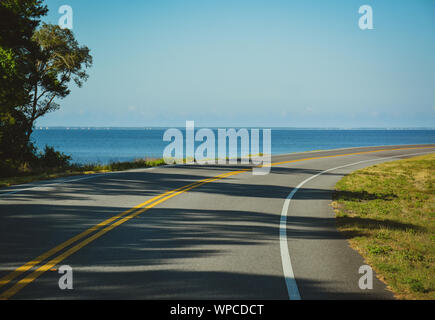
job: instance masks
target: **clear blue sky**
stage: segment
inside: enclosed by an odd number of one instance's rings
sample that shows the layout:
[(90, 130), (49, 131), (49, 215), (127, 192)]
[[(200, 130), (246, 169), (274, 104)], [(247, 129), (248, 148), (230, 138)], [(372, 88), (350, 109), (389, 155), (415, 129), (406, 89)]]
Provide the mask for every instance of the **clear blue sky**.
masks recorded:
[[(94, 57), (94, 66), (90, 71), (90, 80), (80, 89), (74, 88), (70, 96), (61, 101), (62, 109), (38, 121), (38, 126), (183, 126), (186, 120), (195, 120), (198, 126), (246, 126), (345, 127), (435, 127), (435, 1), (431, 0), (285, 0), (200, 0), (122, 0), (95, 1), (83, 0), (47, 0), (50, 13), (46, 21), (56, 24), (59, 18), (58, 8), (65, 3), (74, 9), (74, 32), (79, 41), (90, 48)], [(372, 5), (374, 14), (374, 30), (361, 31), (358, 26), (359, 7), (365, 4)]]

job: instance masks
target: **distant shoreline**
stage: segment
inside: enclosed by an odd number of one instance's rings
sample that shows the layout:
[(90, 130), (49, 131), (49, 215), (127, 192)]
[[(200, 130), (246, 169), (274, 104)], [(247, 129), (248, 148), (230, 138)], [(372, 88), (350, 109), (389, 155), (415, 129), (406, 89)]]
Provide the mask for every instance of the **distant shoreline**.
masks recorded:
[[(152, 158), (162, 158), (163, 151), (169, 143), (163, 140), (163, 134), (169, 128), (151, 127), (142, 128), (100, 127), (63, 127), (48, 127), (48, 129), (35, 130), (32, 137), (36, 147), (41, 150), (47, 145), (72, 157), (72, 163), (100, 163), (105, 164), (115, 161), (131, 161), (135, 159), (147, 157)], [(272, 154), (276, 155), (315, 150), (328, 150), (342, 148), (378, 146), (385, 145), (397, 145), (430, 144), (435, 143), (435, 130), (418, 130), (412, 129), (402, 130), (398, 129), (394, 130), (371, 129), (363, 130), (355, 129), (351, 130), (339, 129), (296, 129), (288, 128), (284, 129), (272, 128)], [(185, 128), (180, 128), (180, 132), (184, 132)], [(218, 128), (212, 129), (215, 133)]]
[[(363, 131), (378, 131), (390, 130), (394, 131), (415, 130), (434, 131), (435, 127), (407, 127), (403, 128), (399, 127), (379, 127), (367, 128), (363, 127), (359, 128), (347, 128), (325, 127), (326, 128), (318, 127), (312, 127), (314, 128), (306, 127), (268, 127), (246, 126), (237, 126), (233, 128), (245, 128), (250, 127), (261, 128), (267, 128), (281, 130), (329, 130), (352, 131), (358, 130)], [(159, 130), (163, 129), (172, 128), (184, 129), (184, 127), (172, 126), (161, 126), (139, 127), (103, 127), (73, 126), (37, 126), (34, 130), (152, 130), (156, 129)], [(197, 127), (198, 129), (205, 128), (215, 129), (224, 128), (231, 128), (222, 126), (220, 127)]]

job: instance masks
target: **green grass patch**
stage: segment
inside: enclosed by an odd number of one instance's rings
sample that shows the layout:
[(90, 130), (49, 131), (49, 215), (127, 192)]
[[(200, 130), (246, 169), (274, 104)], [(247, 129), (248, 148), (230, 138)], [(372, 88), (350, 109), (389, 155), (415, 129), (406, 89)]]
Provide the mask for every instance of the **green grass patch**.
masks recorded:
[(343, 178), (336, 186), (333, 205), (336, 212), (338, 228), (347, 236), (352, 247), (358, 251), (375, 270), (379, 276), (400, 299), (435, 299), (435, 154), (431, 154), (408, 159), (390, 162), (359, 170)]

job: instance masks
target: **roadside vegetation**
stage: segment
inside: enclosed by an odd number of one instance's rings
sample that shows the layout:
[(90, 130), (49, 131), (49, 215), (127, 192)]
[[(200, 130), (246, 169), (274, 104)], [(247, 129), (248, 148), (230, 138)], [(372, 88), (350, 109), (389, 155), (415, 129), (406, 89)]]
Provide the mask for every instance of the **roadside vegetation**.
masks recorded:
[(141, 168), (157, 167), (165, 164), (164, 159), (137, 159), (133, 161), (121, 162), (112, 162), (108, 164), (70, 164), (71, 157), (55, 150), (51, 147), (46, 147), (43, 153), (36, 156), (32, 162), (15, 169), (8, 174), (4, 173), (0, 178), (0, 188), (14, 185), (27, 183), (35, 181), (46, 180), (69, 176), (100, 173), (119, 171)]
[(435, 154), (423, 156), (381, 164), (357, 171), (343, 178), (336, 186), (333, 205), (336, 212), (338, 228), (348, 237), (351, 246), (359, 252), (377, 273), (379, 278), (386, 283), (399, 299), (435, 299)]
[(78, 43), (72, 31), (68, 29), (63, 29), (57, 25), (41, 23), (41, 19), (49, 12), (43, 0), (0, 0), (0, 180), (16, 176), (47, 176), (67, 170), (71, 170), (68, 157), (56, 151), (52, 148), (46, 148), (42, 153), (35, 147), (31, 139), (35, 124), (43, 116), (60, 108), (59, 101), (70, 94), (70, 84), (74, 83), (80, 88), (88, 78), (87, 70), (92, 66), (93, 60), (89, 48)]

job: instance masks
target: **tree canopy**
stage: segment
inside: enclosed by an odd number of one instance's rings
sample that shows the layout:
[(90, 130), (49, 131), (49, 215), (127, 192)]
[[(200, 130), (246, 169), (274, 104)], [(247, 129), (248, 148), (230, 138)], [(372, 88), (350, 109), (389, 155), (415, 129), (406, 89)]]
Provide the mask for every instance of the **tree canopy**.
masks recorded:
[(28, 101), (28, 93), (27, 80), (32, 68), (29, 60), (31, 53), (35, 51), (36, 45), (32, 39), (34, 33), (40, 22), (39, 18), (47, 13), (47, 8), (42, 4), (42, 0), (2, 0), (0, 3), (0, 116), (5, 117), (15, 107)]
[(31, 84), (31, 101), (23, 106), (22, 109), (28, 121), (28, 127), (26, 133), (30, 138), (35, 120), (49, 112), (57, 110), (59, 106), (55, 101), (56, 98), (65, 98), (70, 92), (68, 85), (73, 80), (80, 88), (85, 80), (89, 77), (85, 69), (91, 67), (92, 63), (92, 56), (89, 54), (90, 50), (85, 46), (80, 46), (69, 29), (63, 29), (56, 25), (44, 24), (35, 32), (32, 39), (38, 45), (39, 49), (37, 53), (33, 58), (33, 63), (34, 69), (29, 80)]
[(63, 29), (56, 25), (44, 24), (40, 27), (41, 19), (48, 11), (42, 0), (0, 0), (0, 172), (9, 166), (16, 167), (35, 158), (35, 149), (30, 139), (36, 120), (46, 114), (59, 108), (57, 99), (65, 98), (70, 92), (69, 85), (72, 80), (80, 87), (88, 78), (86, 71), (92, 64), (92, 58), (89, 48), (79, 45), (72, 32), (67, 29)]

